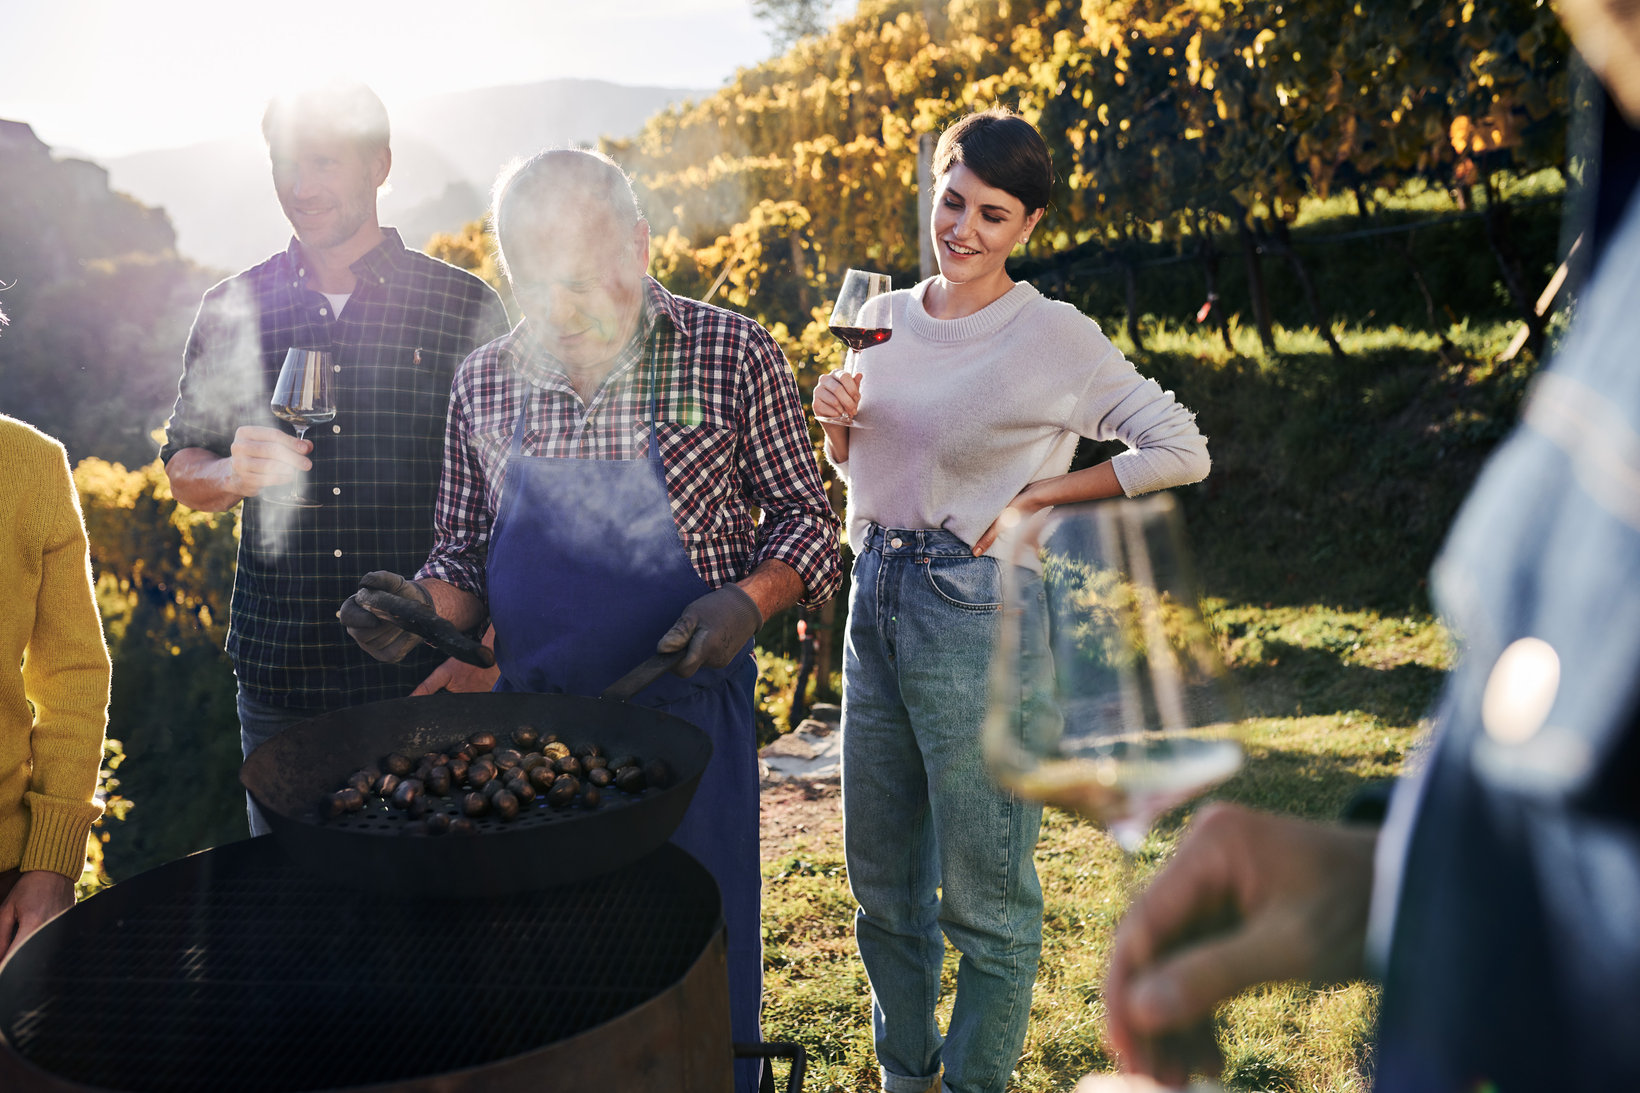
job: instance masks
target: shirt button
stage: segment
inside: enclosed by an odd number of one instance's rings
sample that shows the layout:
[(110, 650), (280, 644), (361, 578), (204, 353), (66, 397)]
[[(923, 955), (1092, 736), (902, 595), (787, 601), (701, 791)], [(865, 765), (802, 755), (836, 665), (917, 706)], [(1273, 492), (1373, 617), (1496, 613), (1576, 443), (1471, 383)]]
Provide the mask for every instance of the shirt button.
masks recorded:
[(333, 495), (339, 496), (342, 492), (341, 487), (333, 487)]
[(333, 372), (340, 373), (341, 367), (338, 363), (333, 366)]
[(334, 557), (339, 558), (343, 557), (343, 551), (337, 548), (334, 552)]
[(322, 317), (328, 314), (327, 309), (321, 307), (318, 312)]
[(890, 540), (890, 545), (895, 548), (899, 548), (903, 546), (903, 540), (899, 537), (895, 537)]
[(334, 434), (340, 434), (342, 430), (340, 425), (332, 425), (332, 430)]

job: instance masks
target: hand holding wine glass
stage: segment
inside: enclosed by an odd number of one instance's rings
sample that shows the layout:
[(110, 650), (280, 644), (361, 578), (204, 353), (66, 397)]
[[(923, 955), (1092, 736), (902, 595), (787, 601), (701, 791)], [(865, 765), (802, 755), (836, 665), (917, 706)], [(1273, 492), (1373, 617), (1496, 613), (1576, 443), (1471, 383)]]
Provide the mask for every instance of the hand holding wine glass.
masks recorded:
[[(890, 309), (884, 301), (869, 307), (870, 302), (891, 292), (891, 280), (888, 275), (850, 268), (846, 273), (829, 321), (830, 332), (849, 347), (845, 355), (844, 372), (856, 378), (848, 394), (857, 402), (859, 391), (859, 353), (888, 341), (892, 333)], [(827, 424), (862, 427), (856, 412), (845, 412), (832, 415), (816, 414), (817, 420)]]
[[(304, 439), (307, 428), (333, 420), (337, 412), (333, 382), (334, 368), (332, 354), (324, 349), (293, 348), (288, 351), (272, 396), (271, 409), (275, 416), (291, 424), (295, 429), (298, 439)], [(318, 507), (321, 503), (307, 496), (299, 480), (288, 494), (279, 495), (264, 491), (261, 496), (268, 500), (297, 507)]]

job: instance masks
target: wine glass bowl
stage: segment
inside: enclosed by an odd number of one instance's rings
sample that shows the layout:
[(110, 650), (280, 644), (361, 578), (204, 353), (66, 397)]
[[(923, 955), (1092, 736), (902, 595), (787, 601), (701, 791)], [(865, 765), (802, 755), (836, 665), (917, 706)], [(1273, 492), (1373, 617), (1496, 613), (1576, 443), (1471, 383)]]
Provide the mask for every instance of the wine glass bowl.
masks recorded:
[[(886, 301), (871, 303), (892, 291), (891, 278), (885, 274), (850, 268), (846, 272), (828, 323), (829, 331), (848, 347), (845, 354), (844, 371), (858, 374), (859, 353), (888, 341), (892, 335), (891, 310)], [(816, 417), (824, 423), (856, 427), (862, 427), (857, 414), (852, 417)]]
[[(335, 371), (332, 354), (327, 350), (297, 347), (288, 350), (273, 392), (270, 408), (276, 417), (292, 425), (299, 440), (303, 439), (308, 428), (332, 420), (336, 415), (333, 378)], [(263, 490), (261, 496), (276, 503), (298, 507), (319, 507), (320, 502), (307, 496), (303, 484), (298, 480), (287, 493)]]
[[(1155, 818), (1231, 777), (1243, 763), (1238, 737), (1239, 703), (1197, 599), (1177, 506), (1170, 494), (1076, 504), (1040, 512), (1017, 530), (1014, 561), (1030, 571), (1040, 565), (1040, 592), (1013, 566), (1004, 567), (1003, 602), (985, 731), (986, 759), (997, 782), (1017, 794), (1076, 812), (1104, 824), (1127, 855), (1137, 851)], [(1042, 611), (1036, 614), (1024, 598), (1039, 595)]]

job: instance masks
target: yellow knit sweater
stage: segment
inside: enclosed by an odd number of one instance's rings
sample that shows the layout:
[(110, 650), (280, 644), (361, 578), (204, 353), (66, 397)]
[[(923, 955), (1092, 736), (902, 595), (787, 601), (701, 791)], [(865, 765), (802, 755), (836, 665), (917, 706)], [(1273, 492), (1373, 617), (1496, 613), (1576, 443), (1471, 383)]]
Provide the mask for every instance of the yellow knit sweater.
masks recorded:
[(109, 699), (110, 663), (94, 598), (85, 530), (65, 451), (58, 442), (23, 423), (0, 414), (0, 869), (49, 870), (77, 879), (84, 868), (87, 834), (103, 807), (94, 797)]

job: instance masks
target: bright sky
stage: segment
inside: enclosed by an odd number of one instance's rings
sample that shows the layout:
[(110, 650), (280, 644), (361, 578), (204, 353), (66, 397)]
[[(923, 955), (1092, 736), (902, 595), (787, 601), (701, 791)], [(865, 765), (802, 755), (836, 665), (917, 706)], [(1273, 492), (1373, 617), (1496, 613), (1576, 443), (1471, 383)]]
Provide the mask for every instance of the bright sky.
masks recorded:
[(596, 78), (624, 84), (711, 89), (771, 53), (766, 35), (751, 13), (749, 0), (276, 0), (0, 0), (0, 118), (25, 121), (52, 147), (102, 157), (256, 132), (263, 105), (276, 88), (342, 72), (375, 88), (389, 109), (445, 91), (563, 78)]

